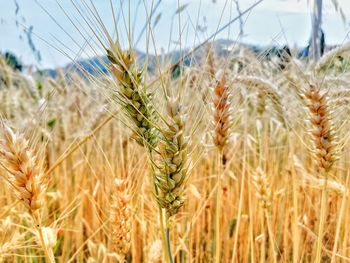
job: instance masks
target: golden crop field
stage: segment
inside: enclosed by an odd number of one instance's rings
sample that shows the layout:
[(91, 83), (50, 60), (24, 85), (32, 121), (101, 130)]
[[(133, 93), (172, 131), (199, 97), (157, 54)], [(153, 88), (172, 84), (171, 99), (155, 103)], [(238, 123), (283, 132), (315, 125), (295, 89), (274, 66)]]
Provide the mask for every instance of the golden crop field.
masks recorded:
[(104, 51), (108, 61), (100, 60), (108, 70), (108, 74), (90, 74), (77, 63), (75, 71), (58, 70), (56, 78), (21, 72), (14, 69), (0, 56), (0, 262), (97, 262), (141, 262), (158, 263), (213, 262), (217, 263), (242, 262), (350, 262), (350, 256), (350, 165), (350, 122), (350, 77), (349, 64), (350, 45), (346, 43), (327, 50), (318, 61), (299, 58), (295, 49), (271, 55), (268, 50), (257, 54), (244, 45), (235, 45), (223, 55), (216, 53), (212, 39), (198, 46), (202, 56), (194, 63), (183, 63), (194, 56), (191, 51), (174, 63), (166, 59), (161, 53), (155, 55), (153, 71), (147, 70), (147, 59), (141, 59), (133, 48), (123, 48), (117, 35), (127, 34), (123, 28), (116, 28), (116, 32), (108, 32), (97, 15), (86, 13), (85, 27), (96, 33), (96, 44)]

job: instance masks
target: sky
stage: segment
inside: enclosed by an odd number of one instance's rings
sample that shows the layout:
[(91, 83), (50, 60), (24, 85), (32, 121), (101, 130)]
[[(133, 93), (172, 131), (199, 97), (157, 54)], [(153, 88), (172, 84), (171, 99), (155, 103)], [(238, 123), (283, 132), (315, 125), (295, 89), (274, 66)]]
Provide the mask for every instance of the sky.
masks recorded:
[[(113, 5), (113, 12), (109, 0), (4, 0), (0, 0), (0, 52), (11, 51), (18, 55), (25, 64), (34, 64), (43, 68), (61, 66), (76, 59), (89, 57), (102, 52), (101, 45), (97, 40), (96, 35), (101, 36), (100, 27), (97, 22), (92, 21), (97, 15), (113, 38), (116, 36), (113, 16), (117, 21), (117, 26), (121, 42), (126, 46), (128, 42), (128, 33), (126, 29), (131, 27), (133, 32), (133, 43), (137, 43), (136, 48), (145, 51), (146, 49), (151, 53), (161, 53), (185, 47), (193, 47), (215, 32), (238, 14), (234, 0), (161, 0), (151, 22), (152, 31), (147, 30), (141, 37), (140, 41), (137, 40), (149, 16), (151, 8), (159, 0), (111, 0)], [(246, 43), (264, 46), (276, 45), (305, 46), (309, 40), (311, 27), (311, 8), (313, 0), (265, 0), (242, 18), (244, 35), (239, 35), (240, 29), (238, 20), (214, 38), (228, 38)], [(350, 13), (350, 0), (337, 0), (345, 15), (346, 21), (342, 21), (339, 11), (335, 10), (331, 0), (323, 0), (323, 27), (327, 44), (338, 44), (348, 41)], [(36, 59), (30, 47), (24, 30), (28, 30), (33, 25), (32, 40), (35, 48), (40, 51), (41, 57), (40, 64)], [(237, 0), (242, 12), (258, 0)], [(92, 1), (97, 10), (87, 11), (84, 7), (84, 3)], [(179, 15), (175, 15), (179, 3), (187, 6)], [(157, 15), (160, 19), (154, 27)], [(72, 1), (77, 5), (79, 11), (73, 6)], [(16, 14), (16, 1), (19, 6)]]

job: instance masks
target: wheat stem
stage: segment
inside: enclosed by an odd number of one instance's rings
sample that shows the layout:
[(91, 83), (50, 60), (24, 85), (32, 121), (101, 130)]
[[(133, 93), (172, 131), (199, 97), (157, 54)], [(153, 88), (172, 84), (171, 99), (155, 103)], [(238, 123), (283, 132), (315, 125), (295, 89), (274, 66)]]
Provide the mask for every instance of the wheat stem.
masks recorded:
[(325, 177), (325, 181), (324, 186), (322, 190), (321, 202), (320, 219), (318, 229), (318, 235), (316, 249), (316, 256), (315, 263), (320, 263), (322, 259), (322, 246), (323, 236), (325, 217), (327, 209), (327, 189), (328, 177), (328, 173), (326, 173)]
[(292, 195), (293, 209), (292, 224), (293, 242), (293, 263), (298, 263), (299, 261), (299, 246), (300, 238), (298, 224), (298, 204), (297, 189), (295, 176), (295, 172), (293, 172), (292, 179)]
[[(242, 177), (240, 187), (239, 201), (237, 215), (237, 221), (234, 239), (234, 241), (231, 259), (231, 263), (237, 262), (236, 261), (237, 248), (238, 242), (239, 230), (241, 222), (243, 206), (245, 186), (245, 181), (247, 161), (244, 157), (242, 167)], [(247, 151), (247, 147), (245, 144), (244, 147), (243, 156), (246, 156)], [(245, 132), (247, 132), (247, 126), (245, 126)]]
[[(343, 194), (340, 210), (340, 211), (337, 224), (336, 231), (333, 248), (332, 253), (331, 263), (335, 263), (335, 259), (338, 246), (338, 243), (340, 235), (340, 231), (344, 214), (346, 206), (346, 202), (348, 194), (348, 191), (345, 191)], [(346, 185), (348, 185), (349, 177), (349, 173), (347, 176)]]
[(270, 243), (271, 249), (273, 260), (274, 263), (278, 263), (277, 262), (276, 254), (275, 241), (272, 229), (271, 220), (269, 213), (267, 209), (265, 209), (265, 214), (267, 230), (268, 230)]
[(222, 154), (222, 150), (219, 149), (217, 155), (217, 180), (216, 189), (215, 210), (215, 262), (218, 263), (220, 262), (220, 254), (221, 256), (220, 249), (220, 210), (221, 200), (220, 196), (221, 184), (221, 180), (222, 164), (221, 159)]
[(159, 204), (159, 214), (160, 226), (162, 234), (161, 237), (162, 237), (163, 249), (164, 252), (166, 256), (166, 260), (170, 263), (174, 262), (173, 261), (171, 252), (170, 243), (168, 223), (164, 227), (164, 215), (163, 210)]
[(39, 233), (39, 238), (46, 258), (49, 263), (55, 263), (54, 255), (52, 250), (50, 247), (49, 249), (46, 243), (45, 245), (45, 241), (43, 235), (42, 229), (41, 220), (39, 215), (32, 214), (32, 216), (36, 225), (37, 229)]
[(170, 232), (169, 223), (169, 218), (167, 214), (166, 216), (166, 237), (167, 249), (168, 253), (167, 251), (169, 262), (170, 263), (174, 263), (173, 258), (171, 250)]
[(262, 237), (261, 246), (261, 250), (260, 261), (261, 263), (265, 263), (266, 259), (266, 238), (265, 223), (265, 219), (262, 215), (261, 219), (261, 223), (263, 232)]

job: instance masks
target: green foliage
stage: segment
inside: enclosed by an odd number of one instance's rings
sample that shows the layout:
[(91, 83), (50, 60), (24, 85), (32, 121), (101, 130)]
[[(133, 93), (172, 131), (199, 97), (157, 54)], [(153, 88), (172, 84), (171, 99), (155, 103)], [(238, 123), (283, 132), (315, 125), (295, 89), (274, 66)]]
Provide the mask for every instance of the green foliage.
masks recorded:
[(237, 219), (235, 218), (231, 220), (230, 225), (229, 234), (230, 238), (232, 237), (235, 229), (235, 227), (237, 223)]
[(58, 119), (54, 118), (52, 119), (47, 122), (47, 126), (52, 129), (54, 128), (57, 120)]
[(22, 63), (17, 57), (14, 53), (10, 52), (5, 52), (4, 57), (6, 62), (11, 68), (15, 70), (22, 71), (23, 67)]

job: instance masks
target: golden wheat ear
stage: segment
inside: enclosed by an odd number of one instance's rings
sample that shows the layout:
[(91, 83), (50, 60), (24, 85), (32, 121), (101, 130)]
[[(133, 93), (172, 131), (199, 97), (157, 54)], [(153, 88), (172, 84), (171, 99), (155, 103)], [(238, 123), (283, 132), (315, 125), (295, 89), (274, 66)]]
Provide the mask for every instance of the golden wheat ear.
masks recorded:
[(38, 157), (26, 138), (20, 133), (16, 133), (2, 121), (1, 128), (1, 132), (2, 136), (0, 140), (0, 165), (6, 172), (4, 176), (14, 194), (28, 209), (32, 214), (44, 204), (44, 197), (47, 187), (47, 180), (45, 180), (43, 171), (38, 162)]
[(338, 157), (336, 148), (337, 144), (335, 139), (334, 128), (332, 122), (332, 118), (330, 114), (329, 106), (327, 103), (327, 93), (321, 93), (320, 88), (313, 84), (310, 84), (309, 89), (305, 92), (305, 96), (308, 100), (307, 106), (309, 110), (310, 116), (310, 122), (313, 128), (310, 133), (312, 137), (314, 146), (314, 155), (315, 159), (318, 163), (318, 168), (322, 170), (327, 173), (332, 167), (334, 163)]
[(46, 191), (48, 186), (48, 182), (45, 176), (42, 168), (39, 162), (39, 158), (33, 148), (23, 134), (18, 132), (15, 133), (3, 120), (0, 125), (1, 130), (0, 149), (0, 165), (5, 171), (4, 177), (10, 188), (19, 201), (23, 203), (30, 213), (36, 225), (37, 229), (36, 235), (41, 244), (44, 251), (47, 261), (51, 263), (55, 262), (53, 251), (52, 249), (56, 242), (56, 235), (53, 234), (52, 229), (43, 227), (41, 225), (40, 215), (38, 211), (43, 205)]
[(115, 179), (113, 186), (113, 189), (110, 216), (111, 214), (112, 232), (112, 242), (114, 246), (117, 253), (125, 258), (130, 250), (131, 244), (131, 224), (132, 226), (131, 217), (131, 199), (130, 186), (126, 179)]
[(256, 190), (256, 196), (259, 201), (260, 206), (264, 209), (269, 209), (271, 205), (272, 201), (271, 190), (269, 181), (267, 176), (265, 172), (259, 167), (256, 170), (255, 174), (253, 177), (253, 184)]
[(214, 128), (213, 141), (216, 147), (221, 151), (227, 144), (229, 140), (231, 125), (231, 112), (230, 93), (229, 88), (226, 82), (226, 77), (223, 72), (223, 75), (216, 82), (214, 89), (214, 94), (215, 96), (213, 100), (214, 108), (214, 115), (213, 120)]

